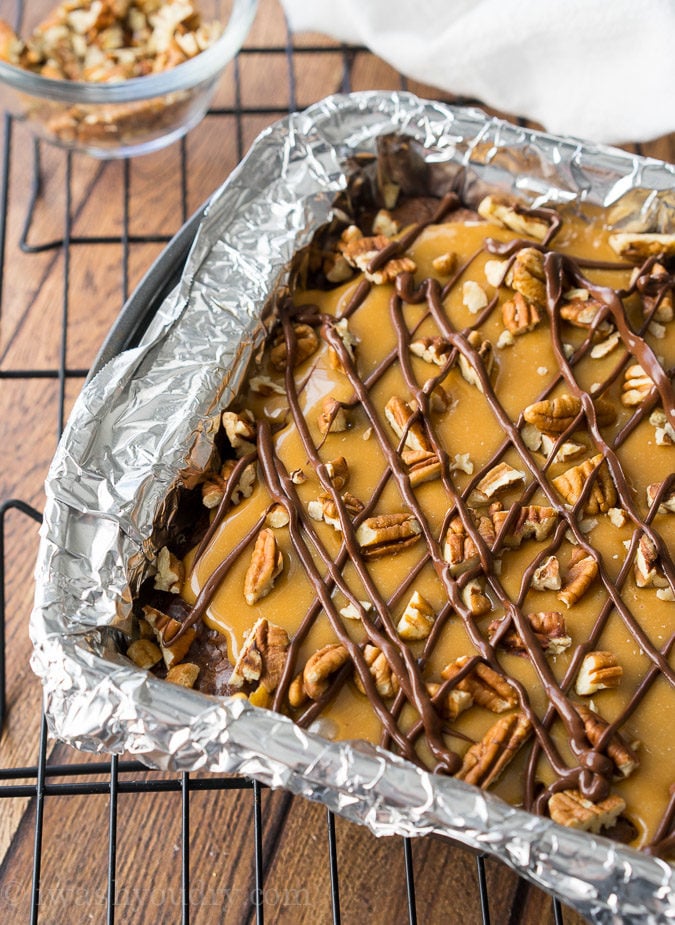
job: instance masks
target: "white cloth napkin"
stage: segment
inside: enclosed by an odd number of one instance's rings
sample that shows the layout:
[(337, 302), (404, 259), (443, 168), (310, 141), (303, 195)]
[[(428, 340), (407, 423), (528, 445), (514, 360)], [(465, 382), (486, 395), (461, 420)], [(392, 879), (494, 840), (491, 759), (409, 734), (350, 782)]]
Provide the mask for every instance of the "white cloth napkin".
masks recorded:
[(643, 142), (675, 130), (675, 0), (415, 0), (282, 0), (293, 31), (319, 31), (343, 42), (363, 44), (407, 76), (455, 94), (476, 97), (489, 106), (542, 123), (548, 131), (600, 142)]

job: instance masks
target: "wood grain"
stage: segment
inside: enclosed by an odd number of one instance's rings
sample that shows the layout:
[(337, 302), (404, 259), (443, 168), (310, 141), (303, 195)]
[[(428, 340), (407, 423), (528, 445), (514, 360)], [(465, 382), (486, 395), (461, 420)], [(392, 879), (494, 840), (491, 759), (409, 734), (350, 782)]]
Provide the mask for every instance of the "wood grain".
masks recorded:
[[(319, 35), (297, 36), (292, 64), (284, 54), (262, 52), (239, 57), (240, 105), (260, 110), (237, 119), (236, 68), (230, 64), (217, 92), (213, 111), (185, 140), (159, 152), (127, 162), (100, 162), (35, 143), (26, 124), (5, 120), (2, 130), (9, 154), (0, 326), (0, 501), (18, 498), (42, 510), (44, 481), (62, 423), (79, 391), (86, 371), (127, 296), (170, 237), (228, 175), (257, 134), (277, 117), (276, 107), (303, 106), (349, 86), (341, 48)], [(175, 788), (169, 791), (120, 793), (117, 812), (116, 921), (138, 925), (163, 925), (181, 921), (181, 797), (177, 775), (150, 772), (119, 776), (122, 781)], [(192, 791), (189, 798), (190, 921), (199, 925), (255, 922), (255, 880), (253, 792), (248, 790)], [(49, 794), (45, 799), (41, 848), (40, 921), (52, 924), (106, 921), (110, 796), (105, 792), (86, 796)], [(285, 925), (322, 925), (333, 921), (326, 810), (283, 793), (263, 791), (261, 799), (265, 921)], [(0, 769), (35, 767), (39, 754), (40, 688), (29, 668), (30, 648), (27, 627), (33, 596), (32, 574), (38, 543), (37, 524), (12, 506), (3, 516), (8, 718), (0, 743)], [(342, 923), (402, 923), (408, 921), (404, 847), (400, 839), (379, 839), (339, 818), (335, 823)], [(418, 839), (410, 845), (419, 923), (482, 922), (475, 859), (471, 853), (438, 840)], [(2, 799), (0, 814), (0, 905), (4, 922), (29, 921), (37, 800), (20, 796)], [(491, 918), (499, 925), (553, 925), (551, 899), (518, 879), (499, 862), (485, 863)], [(401, 77), (392, 68), (365, 52), (352, 56), (351, 89), (402, 87)], [(247, 46), (283, 48), (288, 38), (277, 0), (263, 0)], [(50, 742), (48, 766), (99, 761)], [(641, 153), (675, 161), (674, 135), (642, 146)], [(109, 786), (110, 777), (93, 764), (87, 782)], [(450, 98), (432, 88), (409, 82), (410, 89), (424, 96)], [(325, 45), (325, 54), (302, 53), (303, 47)], [(581, 917), (567, 911), (566, 925), (580, 925)], [(47, 778), (54, 785), (84, 778)], [(40, 181), (32, 210), (30, 193), (36, 180)], [(183, 158), (187, 167), (184, 187), (180, 181)], [(35, 783), (31, 776), (10, 782)]]

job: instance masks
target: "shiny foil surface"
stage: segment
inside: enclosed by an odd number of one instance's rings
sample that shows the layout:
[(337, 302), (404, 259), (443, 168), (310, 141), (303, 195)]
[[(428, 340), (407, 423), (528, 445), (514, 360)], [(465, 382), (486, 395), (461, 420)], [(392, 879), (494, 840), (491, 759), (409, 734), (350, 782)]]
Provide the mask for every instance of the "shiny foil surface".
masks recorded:
[(284, 280), (292, 257), (331, 216), (332, 201), (347, 184), (347, 159), (356, 152), (374, 152), (377, 137), (394, 131), (414, 138), (423, 147), (433, 185), (454, 182), (471, 205), (489, 190), (508, 190), (533, 205), (581, 200), (608, 206), (618, 229), (672, 231), (675, 226), (675, 169), (659, 162), (522, 129), (471, 110), (420, 100), (410, 94), (369, 92), (329, 98), (266, 129), (238, 168), (211, 199), (179, 284), (157, 312), (139, 345), (112, 360), (87, 383), (77, 401), (50, 469), (30, 631), (35, 648), (31, 666), (42, 679), (49, 732), (77, 748), (92, 752), (131, 753), (150, 766), (185, 771), (200, 769), (244, 774), (319, 801), (349, 819), (366, 825), (377, 835), (444, 835), (500, 858), (527, 879), (553, 893), (595, 923), (675, 921), (674, 872), (669, 864), (602, 838), (567, 829), (513, 807), (463, 782), (430, 774), (385, 751), (362, 743), (331, 742), (297, 728), (290, 719), (235, 699), (211, 697), (159, 680), (121, 655), (117, 646), (131, 619), (130, 576), (149, 538), (156, 514), (187, 457), (208, 453), (210, 418), (236, 395), (252, 354), (265, 337), (260, 318), (274, 287)]

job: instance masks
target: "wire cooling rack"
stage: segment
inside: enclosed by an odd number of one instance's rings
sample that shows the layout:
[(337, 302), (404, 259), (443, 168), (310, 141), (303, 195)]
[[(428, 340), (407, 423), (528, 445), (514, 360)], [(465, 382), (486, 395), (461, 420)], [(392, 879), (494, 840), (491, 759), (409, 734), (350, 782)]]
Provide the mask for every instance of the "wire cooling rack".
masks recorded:
[[(32, 724), (39, 742), (25, 742), (25, 760), (6, 767), (2, 739), (0, 743), (0, 823), (12, 803), (22, 816), (11, 836), (0, 872), (1, 921), (141, 923), (236, 922), (346, 922), (344, 899), (350, 888), (341, 875), (338, 839), (350, 840), (350, 826), (324, 810), (314, 815), (315, 829), (305, 835), (313, 844), (309, 875), (320, 865), (329, 894), (313, 918), (300, 907), (313, 901), (304, 880), (286, 882), (282, 914), (278, 886), (270, 890), (267, 880), (264, 788), (254, 781), (232, 776), (155, 773), (134, 760), (89, 758), (49, 742), (44, 717)], [(0, 197), (0, 301), (4, 296), (17, 246), (26, 268), (47, 252), (58, 256), (62, 263), (57, 362), (33, 368), (11, 362), (0, 367), (0, 390), (14, 381), (29, 384), (41, 379), (56, 385), (56, 431), (61, 434), (70, 398), (89, 372), (87, 367), (69, 363), (69, 319), (81, 294), (73, 279), (73, 267), (80, 251), (108, 253), (114, 246), (123, 302), (128, 297), (134, 273), (132, 255), (138, 245), (162, 246), (171, 239), (171, 231), (157, 230), (138, 233), (134, 223), (134, 163), (124, 160), (117, 182), (122, 201), (120, 227), (115, 233), (81, 233), (74, 201), (82, 185), (83, 160), (37, 142), (16, 144), (21, 125), (7, 114), (4, 124)], [(295, 77), (301, 60), (332, 61), (331, 85), (317, 89), (314, 99), (328, 92), (352, 90), (364, 48), (298, 41), (286, 31), (284, 42), (247, 45), (232, 65), (226, 88), (200, 128), (174, 146), (173, 184), (179, 204), (177, 226), (186, 221), (194, 207), (190, 197), (191, 159), (196, 157), (195, 135), (214, 136), (226, 124), (232, 166), (244, 155), (250, 132), (311, 101)], [(422, 913), (418, 907), (419, 866), (412, 841), (397, 839), (402, 858), (390, 875), (403, 881), (396, 886), (403, 899), (392, 922), (452, 922), (517, 925), (529, 886), (520, 880), (511, 891), (508, 909), (491, 892), (490, 862), (460, 847), (437, 843), (445, 865), (456, 866), (459, 857), (467, 867), (471, 900), (459, 899), (455, 908)], [(243, 818), (247, 818), (245, 843), (232, 863), (250, 866), (247, 896), (234, 908), (227, 892), (213, 893), (211, 904), (202, 878), (196, 881), (192, 832), (209, 824), (198, 795), (217, 792), (216, 800), (236, 799)], [(129, 835), (121, 836), (121, 798), (132, 818), (143, 794), (162, 800), (161, 813), (171, 816), (174, 824), (171, 903), (165, 891), (153, 906), (153, 890), (146, 888), (132, 904), (127, 883), (121, 883), (119, 873), (127, 856)], [(54, 854), (52, 814), (69, 820), (67, 840), (78, 837), (72, 809), (98, 797), (108, 803), (98, 815), (98, 828), (88, 833), (88, 852), (96, 855), (105, 871), (95, 891), (77, 890), (44, 869), (45, 851)], [(40, 510), (22, 498), (11, 498), (0, 505), (0, 713), (4, 725), (9, 710), (7, 698), (8, 663), (16, 674), (15, 638), (5, 634), (13, 578), (6, 578), (6, 564), (14, 560), (13, 539), (18, 530), (41, 522)], [(22, 194), (25, 212), (17, 244), (9, 245), (8, 218), (18, 157), (30, 159), (31, 190)], [(286, 81), (285, 102), (279, 103), (278, 89), (269, 100), (249, 92), (248, 75), (267, 67)], [(48, 225), (42, 217), (56, 157), (62, 179), (64, 204), (61, 222)], [(544, 919), (559, 925), (572, 920), (559, 901), (549, 899)], [(221, 850), (224, 833), (214, 832), (209, 855)], [(365, 906), (358, 914), (362, 922), (381, 921)], [(282, 826), (295, 799), (284, 793), (285, 811), (279, 815)], [(384, 72), (392, 85), (407, 88), (404, 78)], [(31, 846), (15, 861), (15, 840)], [(31, 531), (32, 554), (37, 552), (37, 536)], [(54, 904), (54, 882), (58, 884), (60, 904)], [(271, 10), (270, 0), (259, 15)]]

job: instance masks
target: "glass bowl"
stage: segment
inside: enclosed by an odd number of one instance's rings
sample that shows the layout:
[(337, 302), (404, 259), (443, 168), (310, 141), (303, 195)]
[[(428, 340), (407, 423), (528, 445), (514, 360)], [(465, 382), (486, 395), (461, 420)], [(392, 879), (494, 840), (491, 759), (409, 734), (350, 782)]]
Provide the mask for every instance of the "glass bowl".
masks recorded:
[[(82, 151), (100, 158), (124, 157), (146, 153), (165, 146), (183, 135), (203, 118), (215, 91), (220, 76), (228, 63), (237, 54), (248, 32), (256, 10), (257, 0), (194, 0), (204, 22), (220, 21), (223, 31), (219, 38), (205, 50), (174, 67), (145, 76), (105, 83), (51, 78), (0, 60), (0, 88), (6, 108), (27, 121), (38, 135), (65, 148)], [(15, 0), (15, 21), (7, 20), (25, 41), (37, 24), (41, 22), (60, 4), (60, 0)], [(8, 12), (3, 8), (1, 15), (6, 18)]]

